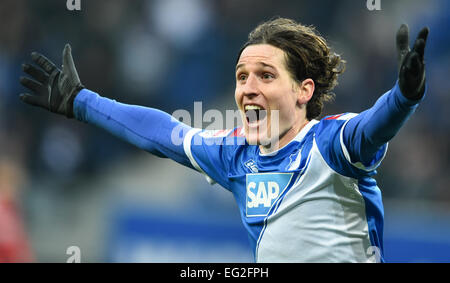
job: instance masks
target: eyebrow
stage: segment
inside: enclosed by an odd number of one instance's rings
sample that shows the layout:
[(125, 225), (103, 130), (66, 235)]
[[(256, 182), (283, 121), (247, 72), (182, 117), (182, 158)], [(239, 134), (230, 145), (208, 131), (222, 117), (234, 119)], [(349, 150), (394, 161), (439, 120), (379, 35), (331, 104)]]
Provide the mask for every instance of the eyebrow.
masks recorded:
[[(268, 67), (272, 68), (276, 70), (276, 69), (277, 68), (272, 65), (262, 62), (258, 62), (257, 64), (262, 65), (264, 67)], [(236, 71), (237, 70), (242, 67), (245, 66), (245, 63), (240, 63), (242, 64), (238, 64), (236, 67)]]

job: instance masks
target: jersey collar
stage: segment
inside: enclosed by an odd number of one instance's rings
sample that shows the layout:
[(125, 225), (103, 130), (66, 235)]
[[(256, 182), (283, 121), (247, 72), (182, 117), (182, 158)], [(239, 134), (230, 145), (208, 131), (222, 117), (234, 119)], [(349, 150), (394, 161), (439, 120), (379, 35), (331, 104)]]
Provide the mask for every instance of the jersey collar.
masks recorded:
[(295, 138), (282, 147), (272, 152), (268, 153), (261, 153), (258, 146), (258, 148), (259, 156), (268, 157), (276, 155), (282, 152), (284, 148), (288, 147), (292, 142), (301, 142), (313, 126), (319, 122), (318, 120), (313, 119), (303, 127), (300, 131), (295, 137)]

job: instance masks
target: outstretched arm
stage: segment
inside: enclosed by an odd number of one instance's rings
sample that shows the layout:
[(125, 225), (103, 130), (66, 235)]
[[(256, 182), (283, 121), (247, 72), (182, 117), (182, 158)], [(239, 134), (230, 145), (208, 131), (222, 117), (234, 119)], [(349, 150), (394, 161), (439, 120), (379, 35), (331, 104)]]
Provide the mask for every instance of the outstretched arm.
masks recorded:
[(156, 109), (139, 106), (123, 104), (107, 98), (102, 97), (95, 93), (84, 88), (77, 96), (74, 102), (74, 115), (78, 120), (95, 125), (109, 132), (119, 138), (157, 156), (171, 159), (186, 166), (193, 168), (184, 150), (183, 145), (184, 138), (191, 127), (188, 126), (178, 121), (168, 114)]
[(397, 33), (397, 46), (399, 73), (398, 81), (394, 88), (386, 93), (376, 102), (374, 106), (349, 120), (344, 129), (343, 134), (343, 139), (349, 153), (352, 162), (360, 162), (365, 165), (370, 165), (377, 153), (399, 130), (415, 110), (421, 100), (424, 96), (426, 87), (425, 82), (425, 71), (424, 52), (429, 29), (426, 27), (421, 30), (411, 51), (409, 47), (409, 33), (407, 25), (402, 25)]
[(87, 123), (91, 123), (140, 148), (161, 157), (166, 157), (192, 168), (191, 164), (183, 149), (183, 141), (186, 134), (191, 128), (179, 122), (166, 113), (152, 108), (122, 104), (110, 99), (105, 98), (84, 88), (81, 83), (72, 58), (70, 46), (67, 44), (64, 49), (62, 70), (58, 69), (55, 64), (41, 54), (33, 52), (31, 57), (35, 65), (23, 64), (23, 71), (32, 77), (21, 77), (19, 82), (33, 93), (20, 94), (21, 100), (28, 104), (40, 107), (52, 112), (63, 115), (69, 118), (76, 118)]

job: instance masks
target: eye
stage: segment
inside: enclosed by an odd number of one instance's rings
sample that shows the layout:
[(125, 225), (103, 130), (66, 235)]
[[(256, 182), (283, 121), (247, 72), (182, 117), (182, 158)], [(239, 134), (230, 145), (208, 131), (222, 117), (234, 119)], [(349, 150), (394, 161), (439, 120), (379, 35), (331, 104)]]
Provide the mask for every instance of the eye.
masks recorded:
[(245, 81), (247, 79), (247, 75), (243, 73), (241, 73), (237, 75), (237, 80), (240, 81)]
[(271, 80), (275, 78), (275, 76), (273, 74), (266, 72), (262, 74), (262, 78), (265, 80)]

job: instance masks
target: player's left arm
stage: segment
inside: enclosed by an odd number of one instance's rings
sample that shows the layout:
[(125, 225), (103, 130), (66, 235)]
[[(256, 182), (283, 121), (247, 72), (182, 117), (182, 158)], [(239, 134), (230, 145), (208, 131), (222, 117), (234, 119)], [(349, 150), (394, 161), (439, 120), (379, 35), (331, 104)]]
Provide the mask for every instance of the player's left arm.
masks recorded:
[(367, 166), (377, 163), (382, 155), (380, 152), (386, 150), (386, 143), (391, 140), (416, 109), (419, 103), (424, 97), (426, 90), (425, 68), (424, 51), (429, 30), (426, 26), (419, 33), (412, 50), (409, 47), (409, 33), (407, 25), (403, 24), (398, 30), (396, 39), (397, 43), (398, 65), (398, 80), (395, 87), (378, 99), (374, 106), (349, 120), (344, 127), (342, 138), (352, 163), (359, 162)]

